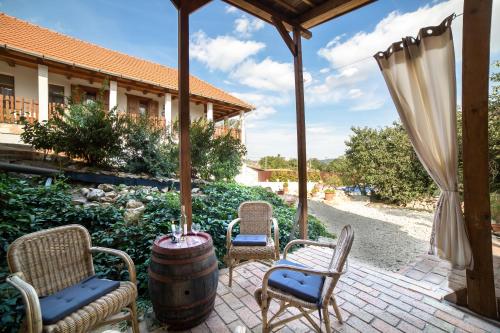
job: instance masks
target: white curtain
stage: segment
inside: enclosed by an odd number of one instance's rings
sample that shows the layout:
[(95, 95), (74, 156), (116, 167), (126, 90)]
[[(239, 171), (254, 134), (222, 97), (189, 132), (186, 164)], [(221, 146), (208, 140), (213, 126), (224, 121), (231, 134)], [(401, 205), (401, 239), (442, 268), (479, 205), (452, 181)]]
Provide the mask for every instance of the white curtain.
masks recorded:
[(453, 18), (451, 15), (438, 26), (421, 29), (417, 38), (407, 37), (400, 42), (392, 44), (387, 51), (377, 53), (375, 57), (378, 63), (402, 122), (409, 136), (416, 153), (426, 170), (439, 187), (441, 192), (435, 213), (431, 243), (431, 253), (436, 254), (441, 258), (450, 261), (454, 267), (459, 269), (472, 268), (473, 263), (472, 254), (465, 227), (457, 183), (456, 93), (455, 60), (451, 24)]

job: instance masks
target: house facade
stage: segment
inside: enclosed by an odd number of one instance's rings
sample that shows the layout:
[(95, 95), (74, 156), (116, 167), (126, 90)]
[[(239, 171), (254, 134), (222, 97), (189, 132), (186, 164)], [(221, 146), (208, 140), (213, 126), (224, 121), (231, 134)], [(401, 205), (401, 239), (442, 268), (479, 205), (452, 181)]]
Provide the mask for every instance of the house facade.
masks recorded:
[[(145, 115), (157, 126), (168, 128), (178, 116), (178, 74), (176, 69), (141, 59), (73, 38), (4, 14), (0, 12), (0, 143), (17, 143), (21, 132), (20, 117), (25, 116), (29, 121), (48, 120), (57, 106), (63, 104), (70, 97), (78, 101), (101, 99), (107, 109), (117, 108), (119, 112), (134, 116)], [(230, 131), (245, 143), (244, 121), (245, 114), (253, 110), (253, 106), (206, 82), (191, 75), (190, 80), (190, 111), (191, 119), (205, 118), (216, 122), (218, 135)], [(229, 118), (238, 119), (238, 125), (231, 128), (227, 126)]]

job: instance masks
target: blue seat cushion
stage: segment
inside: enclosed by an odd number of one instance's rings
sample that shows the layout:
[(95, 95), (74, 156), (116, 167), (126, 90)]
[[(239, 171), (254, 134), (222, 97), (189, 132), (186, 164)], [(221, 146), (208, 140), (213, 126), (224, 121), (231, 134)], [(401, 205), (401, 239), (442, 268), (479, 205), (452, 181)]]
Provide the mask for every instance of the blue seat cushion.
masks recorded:
[(42, 320), (44, 325), (48, 325), (53, 324), (81, 308), (87, 305), (118, 288), (120, 284), (119, 282), (105, 279), (100, 279), (95, 276), (91, 276), (76, 284), (61, 290), (54, 294), (39, 299), (40, 303), (42, 315)]
[[(270, 274), (268, 285), (281, 290), (290, 294), (307, 302), (315, 303), (319, 302), (324, 281), (324, 277), (317, 275), (315, 275), (283, 269), (279, 269)], [(307, 268), (308, 267), (285, 259), (277, 261), (276, 265), (288, 265)]]
[(232, 243), (235, 246), (265, 246), (267, 243), (267, 236), (265, 235), (256, 235), (240, 234), (235, 237), (235, 238)]

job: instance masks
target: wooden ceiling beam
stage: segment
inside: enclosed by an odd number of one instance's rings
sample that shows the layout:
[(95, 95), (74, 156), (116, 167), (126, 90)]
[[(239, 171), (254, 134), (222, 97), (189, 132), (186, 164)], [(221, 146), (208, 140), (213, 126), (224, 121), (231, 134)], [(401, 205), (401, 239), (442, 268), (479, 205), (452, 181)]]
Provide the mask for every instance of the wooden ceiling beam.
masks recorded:
[(210, 0), (192, 0), (188, 2), (189, 10), (188, 8), (189, 14), (191, 14), (195, 11), (199, 9), (210, 2), (212, 1)]
[(288, 10), (294, 12), (294, 13), (298, 13), (299, 12), (298, 9), (284, 0), (275, 0), (276, 4), (277, 3)]
[(300, 22), (293, 18), (283, 14), (283, 13), (278, 11), (273, 8), (266, 5), (263, 2), (255, 0), (222, 0), (225, 2), (244, 11), (265, 21), (271, 24), (274, 24), (272, 18), (274, 17), (281, 21), (285, 27), (287, 31), (292, 31), (294, 26), (300, 26), (301, 34), (304, 38), (309, 39), (312, 37), (312, 33), (308, 30), (300, 25)]
[(359, 8), (370, 3), (374, 2), (376, 0), (329, 0), (319, 5), (315, 6), (308, 11), (301, 15), (298, 19), (298, 21), (304, 28), (309, 29), (325, 22)]

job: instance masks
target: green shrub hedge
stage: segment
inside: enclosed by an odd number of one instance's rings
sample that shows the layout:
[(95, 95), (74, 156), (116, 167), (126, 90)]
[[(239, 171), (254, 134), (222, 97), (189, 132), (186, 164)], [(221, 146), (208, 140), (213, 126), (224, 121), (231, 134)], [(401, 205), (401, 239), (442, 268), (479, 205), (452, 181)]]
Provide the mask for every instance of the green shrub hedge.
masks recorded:
[[(39, 230), (62, 225), (76, 223), (85, 226), (91, 234), (94, 245), (115, 248), (127, 252), (133, 259), (137, 270), (140, 301), (147, 302), (147, 267), (149, 263), (151, 245), (156, 236), (161, 233), (167, 233), (170, 218), (178, 219), (180, 212), (179, 197), (177, 193), (169, 193), (155, 192), (147, 194), (143, 191), (138, 190), (114, 205), (106, 207), (90, 207), (74, 206), (71, 201), (70, 185), (62, 180), (58, 180), (50, 187), (44, 187), (42, 179), (18, 179), (0, 173), (0, 261), (0, 281), (4, 280), (8, 272), (6, 260), (6, 252), (9, 244), (22, 235)], [(280, 245), (282, 249), (287, 242), (296, 210), (289, 207), (277, 196), (261, 188), (247, 187), (231, 183), (213, 183), (203, 188), (204, 196), (193, 196), (193, 219), (202, 225), (202, 229), (211, 234), (213, 238), (217, 256), (222, 267), (222, 258), (225, 253), (226, 230), (229, 222), (237, 216), (237, 208), (242, 201), (251, 200), (266, 200), (274, 206), (274, 215), (278, 220), (280, 231)], [(5, 283), (0, 283), (0, 332), (13, 332), (18, 326), (22, 316), (22, 303), (17, 292)], [(120, 204), (129, 199), (145, 200), (145, 196), (153, 194), (153, 200), (147, 203), (143, 218), (138, 225), (128, 224), (123, 221), (123, 209)], [(117, 279), (126, 278), (126, 272), (120, 270), (117, 260), (109, 257), (96, 256), (94, 261), (98, 274)], [(310, 216), (309, 237), (315, 240), (321, 235), (329, 236), (326, 229), (316, 218)]]

